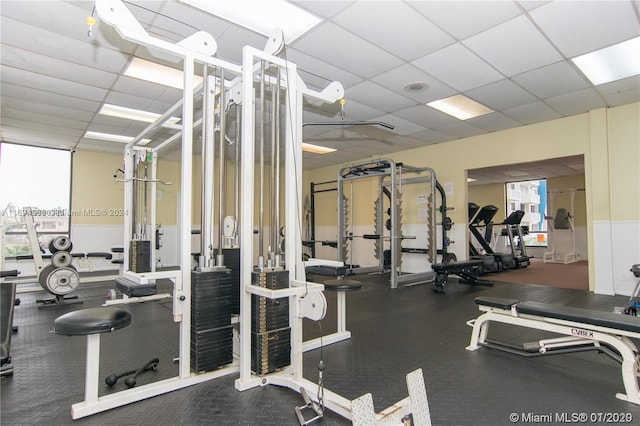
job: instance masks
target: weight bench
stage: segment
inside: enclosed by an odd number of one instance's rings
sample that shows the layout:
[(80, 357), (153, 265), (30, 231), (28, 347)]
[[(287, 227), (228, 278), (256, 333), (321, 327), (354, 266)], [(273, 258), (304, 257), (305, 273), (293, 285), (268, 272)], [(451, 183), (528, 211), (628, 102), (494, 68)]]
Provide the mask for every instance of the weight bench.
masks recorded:
[(465, 261), (459, 261), (444, 263), (438, 263), (432, 264), (432, 268), (436, 275), (433, 282), (435, 286), (433, 290), (438, 293), (445, 293), (445, 286), (449, 275), (455, 275), (460, 277), (459, 283), (486, 286), (493, 286), (495, 283), (477, 278), (479, 275), (479, 268), (485, 263), (481, 260), (469, 260)]
[[(470, 343), (466, 350), (474, 351), (484, 346), (526, 356), (594, 350), (604, 353), (621, 362), (622, 376), (626, 394), (617, 393), (616, 397), (625, 401), (640, 405), (640, 389), (637, 378), (638, 368), (638, 350), (631, 339), (640, 339), (640, 318), (638, 317), (572, 307), (534, 302), (522, 302), (512, 299), (480, 297), (474, 299), (483, 313), (477, 319), (467, 322), (473, 329)], [(498, 322), (566, 335), (566, 337), (541, 340), (537, 342), (525, 343), (520, 349), (516, 346), (493, 341), (487, 338), (490, 322)]]

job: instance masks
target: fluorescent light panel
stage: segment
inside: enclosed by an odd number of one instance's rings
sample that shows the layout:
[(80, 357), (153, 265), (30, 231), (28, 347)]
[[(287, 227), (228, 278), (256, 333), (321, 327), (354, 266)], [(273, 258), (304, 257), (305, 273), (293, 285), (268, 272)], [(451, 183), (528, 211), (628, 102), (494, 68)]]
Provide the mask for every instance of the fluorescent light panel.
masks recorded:
[(302, 145), (302, 150), (306, 152), (314, 153), (319, 154), (325, 154), (336, 151), (336, 149), (321, 146), (303, 142)]
[(598, 85), (640, 74), (640, 36), (627, 41), (574, 58), (572, 60), (594, 85)]
[[(152, 123), (158, 119), (162, 114), (159, 114), (111, 104), (103, 104), (99, 112), (99, 114), (120, 118), (145, 122)], [(176, 117), (171, 117), (164, 122), (166, 123), (174, 125), (178, 123), (180, 119)]]
[[(98, 140), (102, 140), (114, 142), (125, 143), (129, 143), (135, 138), (133, 137), (113, 134), (98, 132), (91, 131), (87, 131), (84, 136), (85, 138)], [(151, 141), (150, 139), (143, 139), (140, 141), (140, 145), (145, 145)]]
[(290, 3), (283, 0), (225, 0), (221, 1), (205, 0), (181, 0), (182, 2), (269, 37), (277, 27), (283, 31), (286, 43), (290, 43), (319, 23), (321, 19)]
[[(127, 76), (182, 90), (183, 88), (183, 72), (179, 70), (152, 62), (136, 57), (134, 57), (123, 74)], [(202, 77), (195, 75), (193, 77), (195, 87), (202, 82)]]
[(483, 115), (495, 111), (463, 95), (459, 94), (450, 97), (434, 101), (426, 104), (431, 107), (457, 118), (461, 120), (465, 120)]

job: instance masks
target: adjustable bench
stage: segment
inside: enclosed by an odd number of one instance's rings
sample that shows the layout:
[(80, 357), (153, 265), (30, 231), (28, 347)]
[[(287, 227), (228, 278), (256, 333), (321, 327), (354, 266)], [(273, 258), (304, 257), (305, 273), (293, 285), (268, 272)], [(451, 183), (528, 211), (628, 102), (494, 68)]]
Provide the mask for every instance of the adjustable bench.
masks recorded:
[[(521, 302), (511, 299), (479, 297), (474, 299), (483, 313), (477, 319), (467, 322), (473, 329), (470, 343), (466, 350), (474, 351), (485, 346), (527, 356), (572, 352), (587, 350), (596, 350), (611, 356), (622, 363), (622, 376), (626, 394), (616, 394), (617, 398), (640, 405), (640, 389), (637, 378), (638, 368), (638, 350), (631, 339), (640, 339), (640, 321), (639, 317), (565, 306), (535, 302)], [(492, 341), (487, 338), (490, 322), (497, 322), (551, 332), (568, 336), (559, 338), (541, 340), (537, 342), (525, 343), (521, 349), (515, 346)]]
[(455, 275), (460, 277), (459, 283), (486, 286), (493, 286), (495, 283), (477, 278), (479, 274), (479, 269), (484, 262), (481, 260), (468, 260), (466, 261), (459, 261), (444, 263), (438, 263), (432, 264), (432, 268), (436, 275), (433, 282), (435, 287), (433, 290), (438, 293), (444, 293), (448, 275)]

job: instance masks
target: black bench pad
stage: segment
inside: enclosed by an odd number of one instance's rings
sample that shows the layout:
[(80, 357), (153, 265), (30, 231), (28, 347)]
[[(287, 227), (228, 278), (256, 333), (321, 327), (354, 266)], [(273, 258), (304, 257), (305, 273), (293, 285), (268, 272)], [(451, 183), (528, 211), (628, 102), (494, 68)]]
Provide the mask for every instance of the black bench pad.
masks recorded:
[(506, 310), (510, 310), (514, 304), (518, 304), (520, 300), (514, 299), (501, 298), (485, 297), (475, 297), (475, 303), (479, 305), (488, 306)]
[(116, 278), (116, 288), (122, 293), (130, 297), (142, 297), (146, 296), (155, 295), (157, 291), (157, 287), (155, 283), (139, 284), (125, 278)]
[(347, 279), (336, 279), (332, 280), (329, 280), (323, 283), (325, 287), (325, 290), (330, 291), (344, 291), (342, 292), (355, 291), (362, 289), (362, 283), (358, 281)]
[(129, 312), (120, 308), (104, 307), (79, 310), (67, 313), (55, 319), (53, 332), (57, 334), (66, 335), (86, 335), (109, 332), (128, 326), (131, 321), (131, 316)]
[(87, 259), (88, 258), (103, 258), (107, 260), (111, 260), (112, 259), (112, 255), (111, 253), (103, 252), (90, 252), (86, 254)]
[(640, 333), (640, 317), (624, 315), (601, 311), (557, 305), (534, 302), (522, 302), (517, 305), (517, 309), (519, 313), (570, 321), (621, 330)]
[(316, 265), (315, 265), (310, 266), (306, 266), (305, 269), (306, 272), (309, 273), (326, 276), (344, 276), (346, 273), (346, 268), (343, 266)]
[(438, 263), (432, 264), (433, 271), (438, 273), (443, 272), (456, 273), (453, 271), (459, 271), (476, 266), (482, 265), (484, 261), (480, 260), (469, 260), (467, 261), (458, 261), (446, 263)]

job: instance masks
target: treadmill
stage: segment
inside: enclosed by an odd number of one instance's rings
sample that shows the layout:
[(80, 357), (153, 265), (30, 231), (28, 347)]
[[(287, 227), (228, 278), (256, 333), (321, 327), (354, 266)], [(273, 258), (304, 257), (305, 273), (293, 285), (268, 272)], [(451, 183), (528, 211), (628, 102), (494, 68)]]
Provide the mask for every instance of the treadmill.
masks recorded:
[[(482, 260), (483, 262), (479, 269), (480, 274), (494, 272), (498, 272), (502, 270), (502, 256), (497, 256), (492, 249), (490, 245), (492, 230), (492, 219), (497, 212), (498, 208), (492, 205), (485, 206), (481, 208), (476, 203), (470, 202), (468, 204), (469, 222), (468, 227), (470, 232), (475, 238), (483, 249), (485, 254), (483, 254), (475, 247), (470, 238), (469, 243), (469, 255), (471, 260)], [(484, 236), (480, 232), (481, 227), (485, 229)]]
[(526, 268), (530, 263), (530, 257), (527, 255), (526, 248), (523, 236), (528, 233), (528, 229), (523, 229), (521, 222), (525, 214), (523, 210), (516, 210), (509, 215), (500, 225), (504, 226), (501, 232), (501, 235), (507, 237), (509, 240), (511, 251), (511, 255), (515, 262), (515, 268)]

